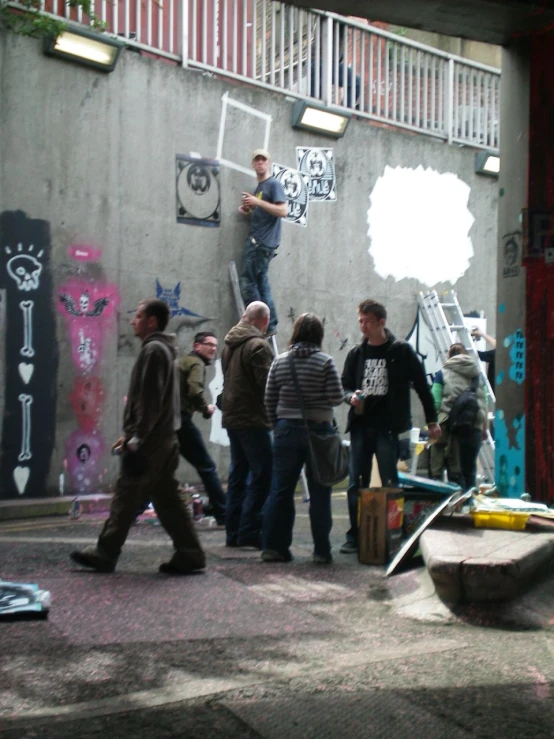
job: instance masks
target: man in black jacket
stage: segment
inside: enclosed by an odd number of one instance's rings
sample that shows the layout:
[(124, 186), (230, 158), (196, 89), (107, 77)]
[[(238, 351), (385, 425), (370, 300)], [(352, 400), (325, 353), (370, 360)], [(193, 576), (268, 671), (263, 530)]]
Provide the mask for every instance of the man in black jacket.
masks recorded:
[(356, 553), (358, 548), (358, 499), (360, 487), (368, 487), (370, 481), (373, 455), (376, 455), (382, 486), (397, 486), (398, 435), (411, 429), (410, 389), (412, 384), (422, 403), (431, 438), (437, 438), (440, 434), (435, 407), (423, 368), (411, 346), (407, 342), (397, 340), (385, 327), (387, 315), (385, 307), (375, 300), (367, 299), (358, 305), (358, 321), (364, 338), (361, 344), (351, 350), (346, 359), (342, 376), (345, 400), (350, 406), (347, 431), (351, 434), (350, 475), (348, 491), (348, 503), (351, 526), (346, 536), (346, 541), (340, 551), (344, 553)]

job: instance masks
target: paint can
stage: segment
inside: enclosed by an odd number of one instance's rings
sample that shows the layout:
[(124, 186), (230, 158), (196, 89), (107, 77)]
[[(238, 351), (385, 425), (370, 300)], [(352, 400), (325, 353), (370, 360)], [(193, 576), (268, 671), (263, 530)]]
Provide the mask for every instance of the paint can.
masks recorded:
[(82, 512), (82, 508), (81, 503), (78, 497), (75, 497), (72, 502), (69, 511), (69, 516), (71, 520), (76, 520), (80, 518)]
[(192, 495), (192, 515), (194, 520), (197, 521), (201, 520), (203, 517), (203, 506), (202, 499), (200, 495), (196, 493)]

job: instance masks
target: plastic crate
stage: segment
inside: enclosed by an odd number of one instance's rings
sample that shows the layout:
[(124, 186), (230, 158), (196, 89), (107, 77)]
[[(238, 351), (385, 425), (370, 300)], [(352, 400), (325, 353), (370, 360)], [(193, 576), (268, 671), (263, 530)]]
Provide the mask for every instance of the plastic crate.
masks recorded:
[(485, 528), (511, 530), (524, 530), (530, 515), (529, 513), (524, 513), (505, 511), (474, 511), (471, 513), (474, 522), (474, 526), (478, 528)]

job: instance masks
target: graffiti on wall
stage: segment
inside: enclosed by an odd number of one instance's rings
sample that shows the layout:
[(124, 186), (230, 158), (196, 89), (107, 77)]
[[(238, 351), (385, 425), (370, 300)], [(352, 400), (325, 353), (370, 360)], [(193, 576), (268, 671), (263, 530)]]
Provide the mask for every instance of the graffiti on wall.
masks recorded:
[(379, 177), (370, 196), (370, 207), (368, 211), (368, 235), (371, 241), (368, 251), (374, 261), (376, 272), (384, 279), (391, 277), (396, 281), (406, 278), (413, 278), (430, 287), (442, 282), (454, 284), (467, 271), (474, 253), (469, 233), (475, 219), (468, 208), (470, 187), (453, 173), (440, 173), (430, 168), (424, 169), (421, 165), (415, 169), (385, 166), (383, 175)]
[(170, 317), (183, 317), (187, 319), (187, 323), (192, 326), (198, 325), (210, 319), (194, 312), (185, 307), (180, 304), (181, 298), (181, 282), (176, 283), (172, 288), (162, 286), (159, 280), (156, 278), (156, 297), (166, 302), (170, 308)]
[(55, 438), (56, 398), (56, 381), (58, 361), (54, 313), (52, 307), (51, 247), (49, 225), (46, 221), (30, 219), (21, 211), (5, 211), (0, 216), (0, 288), (5, 298), (4, 325), (4, 408), (0, 465), (0, 498), (10, 498), (22, 496), (39, 497), (47, 494), (46, 485)]
[(65, 467), (70, 476), (73, 492), (81, 494), (95, 493), (101, 480), (101, 464), (105, 449), (105, 443), (99, 429), (105, 398), (104, 390), (100, 374), (106, 344), (113, 339), (116, 312), (119, 302), (119, 294), (116, 286), (96, 277), (86, 269), (86, 263), (100, 261), (103, 252), (96, 247), (73, 245), (67, 249), (76, 273), (58, 288), (58, 311), (63, 317), (68, 333), (70, 353), (75, 373), (69, 398), (78, 426), (65, 440)]

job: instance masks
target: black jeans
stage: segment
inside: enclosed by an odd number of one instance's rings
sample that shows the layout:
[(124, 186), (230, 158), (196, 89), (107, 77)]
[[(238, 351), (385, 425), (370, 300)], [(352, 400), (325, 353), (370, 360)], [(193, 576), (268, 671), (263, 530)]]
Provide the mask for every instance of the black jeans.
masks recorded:
[(376, 455), (382, 485), (386, 487), (398, 485), (397, 465), (399, 454), (398, 436), (384, 429), (371, 428), (361, 424), (353, 425), (350, 431), (351, 442), (350, 453), (350, 473), (349, 486), (347, 491), (350, 522), (351, 526), (346, 535), (348, 541), (357, 544), (358, 538), (358, 501), (360, 488), (367, 488), (370, 482), (373, 456)]
[(460, 468), (460, 478), (459, 482), (464, 492), (475, 486), (476, 480), (476, 476), (477, 460), (482, 441), (482, 433), (481, 429), (475, 429), (466, 434), (458, 434), (456, 437), (458, 441)]
[(201, 479), (213, 510), (213, 515), (217, 522), (223, 523), (225, 518), (226, 500), (216, 469), (216, 465), (209, 454), (199, 430), (194, 424), (190, 415), (186, 413), (181, 413), (181, 428), (177, 431), (180, 453), (197, 471)]

